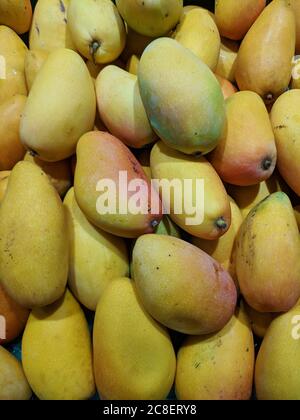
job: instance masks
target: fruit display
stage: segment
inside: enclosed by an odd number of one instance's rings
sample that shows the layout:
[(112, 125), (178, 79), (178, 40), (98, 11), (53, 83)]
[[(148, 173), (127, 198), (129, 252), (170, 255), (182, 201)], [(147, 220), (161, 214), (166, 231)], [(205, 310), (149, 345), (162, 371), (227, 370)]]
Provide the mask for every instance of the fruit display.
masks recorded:
[(197, 400), (300, 400), (300, 55), (300, 0), (0, 0), (0, 400), (34, 400), (163, 401), (163, 414), (172, 413), (167, 401), (196, 401), (190, 414), (196, 414)]

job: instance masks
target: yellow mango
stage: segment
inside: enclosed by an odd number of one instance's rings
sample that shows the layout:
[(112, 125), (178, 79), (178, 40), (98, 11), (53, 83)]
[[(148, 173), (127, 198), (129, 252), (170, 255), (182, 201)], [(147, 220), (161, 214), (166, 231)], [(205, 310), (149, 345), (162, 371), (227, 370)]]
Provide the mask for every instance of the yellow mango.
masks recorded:
[(144, 307), (156, 320), (169, 328), (183, 333), (192, 335), (207, 334), (220, 330), (229, 320), (233, 314), (235, 308), (237, 296), (236, 288), (232, 279), (219, 263), (198, 248), (180, 239), (171, 236), (161, 235), (143, 235), (137, 239), (133, 251), (132, 271), (138, 294)]
[(276, 316), (276, 314), (267, 312), (265, 313), (259, 312), (252, 308), (245, 302), (244, 301), (245, 310), (248, 316), (253, 333), (260, 338), (262, 338), (265, 336), (268, 329), (271, 323)]
[(237, 59), (235, 75), (240, 90), (250, 90), (257, 93), (268, 103), (272, 102), (286, 90), (290, 82), (292, 66), (292, 59), (295, 53), (295, 41), (296, 37), (294, 13), (289, 7), (285, 0), (273, 0), (263, 11), (251, 27), (244, 39), (239, 50)]
[(9, 27), (19, 34), (22, 34), (28, 31), (30, 27), (32, 16), (32, 8), (30, 0), (2, 0), (0, 4), (0, 23)]
[(231, 82), (235, 82), (235, 76), (236, 64), (237, 56), (239, 48), (239, 44), (236, 42), (228, 40), (222, 37), (221, 39), (220, 53), (218, 63), (216, 68), (215, 73), (220, 76)]
[(278, 157), (277, 165), (280, 173), (289, 186), (295, 191), (297, 195), (300, 195), (300, 170), (299, 166), (300, 152), (300, 89), (293, 89), (281, 95), (273, 106), (271, 113), (271, 122), (272, 124), (276, 142)]
[(137, 76), (119, 68), (120, 67), (110, 65), (101, 71), (98, 76), (96, 82), (96, 92), (98, 108), (101, 119), (112, 134), (117, 137), (129, 147), (140, 148), (154, 141), (156, 136), (151, 127), (140, 95)]
[(269, 196), (255, 207), (249, 214), (241, 226), (237, 240), (236, 267), (239, 285), (244, 298), (251, 307), (260, 312), (282, 312), (287, 311), (294, 306), (300, 296), (300, 240), (298, 228), (291, 203), (287, 195), (281, 191)]
[(288, 4), (292, 9), (294, 11), (296, 22), (296, 52), (299, 53), (300, 53), (300, 4), (298, 0), (289, 0), (288, 3)]
[(249, 400), (252, 393), (252, 385), (254, 369), (254, 342), (253, 337), (247, 316), (243, 307), (237, 309), (235, 314), (222, 330), (217, 333), (206, 336), (193, 336), (189, 337), (185, 340), (178, 353), (177, 360), (177, 368), (175, 385), (177, 398), (180, 400)]
[(29, 92), (31, 88), (36, 77), (36, 76), (48, 57), (49, 53), (45, 50), (28, 50), (25, 57), (25, 71), (26, 81), (28, 90)]
[(220, 51), (220, 43), (221, 43), (219, 31), (209, 11), (202, 8), (194, 8), (187, 13), (182, 18), (175, 31), (171, 36), (182, 45), (190, 50), (214, 71), (218, 63)]
[[(170, 192), (170, 216), (177, 225), (190, 234), (200, 238), (212, 240), (219, 238), (229, 229), (231, 221), (231, 213), (229, 199), (221, 180), (211, 165), (204, 157), (200, 158), (188, 156), (167, 147), (164, 143), (160, 141), (153, 146), (151, 153), (151, 171), (153, 179), (164, 180), (178, 184), (182, 191), (181, 197), (173, 187)], [(161, 184), (160, 193), (166, 207), (169, 199), (165, 191), (164, 184)], [(189, 198), (191, 206), (195, 206), (188, 215), (184, 201), (186, 193)], [(201, 199), (197, 180), (204, 180), (204, 197)], [(185, 178), (191, 180), (191, 187), (185, 186), (184, 182)], [(203, 221), (200, 212), (200, 211), (202, 204), (204, 207)], [(193, 221), (187, 220), (193, 216)]]
[(55, 303), (44, 308), (34, 309), (31, 313), (22, 340), (22, 357), (25, 374), (35, 394), (42, 400), (83, 400), (92, 397), (95, 391), (92, 363), (92, 346), (87, 322), (82, 309), (71, 293), (67, 290), (63, 297)]
[(93, 83), (87, 68), (81, 57), (73, 51), (68, 49), (58, 49), (50, 54), (44, 65), (38, 74), (30, 91), (21, 120), (20, 133), (23, 144), (36, 156), (46, 161), (55, 162), (69, 157), (75, 152), (77, 143), (81, 135), (92, 129), (95, 119), (96, 101)]
[(232, 95), (237, 92), (237, 88), (228, 80), (216, 74), (216, 77), (220, 84), (224, 98), (225, 100)]
[(133, 54), (128, 60), (126, 66), (126, 70), (130, 73), (136, 75), (138, 75), (138, 68), (140, 59), (137, 56)]
[(167, 329), (162, 326), (152, 319), (142, 306), (136, 292), (134, 284), (130, 279), (120, 278), (111, 282), (106, 289), (97, 307), (93, 332), (95, 377), (98, 391), (102, 399), (109, 400), (131, 400), (166, 399), (174, 380), (176, 365), (176, 359), (173, 347)]
[(0, 105), (7, 100), (12, 98), (15, 94), (27, 95), (27, 90), (24, 69), (24, 62), (27, 48), (22, 40), (13, 30), (8, 27), (1, 25), (0, 28)]
[(11, 171), (1, 171), (0, 174), (0, 204), (4, 197), (7, 189), (9, 174), (10, 176)]

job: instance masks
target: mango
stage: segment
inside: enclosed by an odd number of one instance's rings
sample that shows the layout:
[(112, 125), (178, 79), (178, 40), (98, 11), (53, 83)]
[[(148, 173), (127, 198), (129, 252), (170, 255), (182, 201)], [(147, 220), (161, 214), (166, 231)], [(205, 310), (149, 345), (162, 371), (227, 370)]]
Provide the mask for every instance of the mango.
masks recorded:
[(28, 50), (25, 57), (25, 74), (28, 91), (30, 91), (31, 88), (36, 77), (36, 76), (48, 57), (49, 53), (45, 50)]
[(23, 369), (21, 364), (12, 354), (7, 351), (4, 347), (0, 346), (0, 400), (30, 400), (32, 393), (27, 380), (24, 374)]
[(30, 27), (32, 16), (32, 8), (30, 0), (3, 0), (0, 5), (0, 23), (9, 27), (19, 34), (22, 34), (28, 31)]
[(67, 17), (68, 21), (68, 27), (77, 50), (86, 58), (98, 64), (112, 62), (120, 55), (125, 46), (126, 34), (125, 27), (121, 18), (114, 4), (111, 0), (84, 0), (70, 0)]
[(139, 60), (140, 62), (139, 57), (133, 54), (128, 60), (126, 66), (126, 70), (130, 73), (136, 75), (138, 75), (138, 72)]
[(299, 334), (300, 307), (299, 303), (288, 312), (277, 317), (271, 324), (268, 330), (261, 346), (257, 357), (255, 373), (255, 379), (256, 393), (258, 400), (300, 400), (300, 381), (298, 368), (297, 368), (300, 355)]
[(288, 3), (288, 4), (292, 9), (294, 11), (296, 22), (296, 53), (300, 53), (300, 4), (298, 0), (289, 0)]
[(249, 30), (244, 39), (239, 50), (237, 60), (235, 75), (240, 90), (250, 90), (257, 93), (268, 103), (272, 102), (286, 90), (289, 84), (291, 76), (291, 65), (292, 59), (295, 53), (295, 41), (296, 37), (294, 13), (290, 8), (285, 0), (273, 0), (262, 12)]
[(167, 34), (178, 22), (182, 12), (183, 6), (183, 0), (146, 0), (142, 1), (136, 0), (116, 0), (116, 5), (122, 17), (133, 30), (143, 35), (151, 37), (158, 37)]
[(27, 90), (24, 69), (24, 61), (27, 50), (26, 46), (22, 40), (13, 30), (8, 27), (1, 25), (0, 28), (0, 105), (4, 102), (10, 99), (15, 95), (27, 95)]
[(0, 273), (1, 284), (7, 293), (23, 307), (45, 306), (55, 301), (63, 294), (67, 280), (68, 266), (68, 238), (65, 227), (66, 220), (63, 206), (57, 193), (44, 172), (34, 164), (22, 161), (17, 164), (10, 174), (7, 191), (0, 207)]
[(276, 314), (267, 312), (265, 313), (259, 312), (252, 308), (245, 302), (244, 301), (245, 310), (248, 316), (252, 330), (255, 335), (260, 338), (263, 338), (266, 334), (269, 327), (271, 323), (276, 316)]
[(22, 358), (25, 373), (32, 389), (39, 399), (44, 400), (84, 400), (93, 396), (95, 389), (92, 364), (92, 346), (87, 322), (82, 309), (71, 293), (67, 290), (63, 297), (53, 304), (44, 308), (35, 308), (31, 313), (22, 340)]
[(38, 0), (35, 6), (29, 38), (29, 44), (30, 50), (39, 50), (41, 49), (50, 52), (59, 48), (66, 48), (75, 49), (75, 47), (68, 27), (67, 26), (67, 11), (70, 0)]
[(244, 0), (236, 3), (236, 0), (215, 0), (215, 16), (216, 22), (222, 36), (226, 37), (233, 40), (242, 40), (255, 21), (266, 6), (266, 0)]
[(98, 76), (96, 82), (96, 92), (98, 108), (101, 119), (112, 134), (124, 142), (127, 146), (135, 148), (140, 148), (152, 142), (157, 138), (151, 127), (140, 95), (137, 77), (121, 69), (116, 66), (110, 65), (101, 71)]
[(209, 68), (191, 52), (174, 40), (167, 38), (161, 38), (152, 42), (145, 50), (140, 61), (138, 75), (141, 96), (150, 122), (154, 130), (163, 141), (171, 147), (184, 153), (198, 155), (210, 152), (217, 144), (225, 124), (225, 108), (223, 96), (219, 83)]
[(175, 237), (180, 239), (181, 237), (181, 233), (179, 227), (167, 216), (165, 214), (163, 218), (157, 227), (155, 233), (159, 235), (166, 235)]
[(0, 174), (0, 205), (5, 195), (7, 189), (9, 174), (10, 176), (11, 171), (1, 171)]
[(275, 103), (271, 112), (271, 121), (274, 131), (278, 155), (278, 168), (280, 173), (289, 186), (295, 191), (297, 195), (300, 195), (300, 171), (299, 167), (300, 151), (300, 112), (299, 108), (300, 104), (300, 89), (294, 89), (283, 94)]
[(210, 155), (209, 160), (223, 181), (232, 184), (242, 186), (254, 185), (267, 179), (271, 176), (275, 168), (277, 156), (275, 141), (267, 110), (263, 101), (256, 93), (248, 91), (243, 91), (236, 93), (226, 100), (227, 122), (227, 129), (222, 136), (218, 145)]
[(133, 278), (135, 282), (138, 294), (144, 307), (154, 319), (171, 329), (187, 334), (195, 335), (202, 334), (208, 334), (220, 330), (229, 320), (233, 314), (236, 305), (237, 293), (233, 280), (217, 261), (196, 247), (180, 239), (170, 236), (149, 234), (141, 236), (137, 240), (133, 250)]
[(181, 19), (172, 36), (177, 41), (182, 45), (190, 50), (206, 64), (210, 69), (214, 71), (218, 63), (220, 51), (220, 45), (221, 41), (219, 32), (214, 20), (208, 10), (198, 7), (200, 8), (195, 8), (186, 13)]
[[(199, 158), (188, 156), (167, 147), (164, 143), (160, 141), (153, 146), (151, 153), (151, 171), (153, 178), (160, 182), (160, 192), (165, 211), (169, 213), (172, 220), (181, 228), (191, 235), (205, 239), (214, 240), (226, 233), (230, 226), (231, 220), (231, 213), (229, 199), (222, 182), (210, 163), (204, 157)], [(175, 187), (168, 192), (167, 189), (168, 184)], [(203, 188), (199, 183), (202, 179), (204, 183)], [(188, 184), (184, 180), (190, 180)]]
[(150, 317), (143, 307), (137, 295), (135, 285), (129, 278), (119, 278), (111, 282), (107, 287), (97, 307), (95, 319), (93, 336), (94, 348), (94, 361), (95, 377), (98, 391), (102, 399), (109, 400), (152, 400), (165, 399), (170, 391), (175, 377), (176, 359), (173, 347), (167, 330)]
[(237, 88), (228, 80), (216, 74), (216, 77), (218, 81), (220, 84), (224, 98), (225, 100), (232, 95), (237, 92)]
[(300, 297), (300, 240), (298, 228), (291, 203), (287, 195), (281, 191), (272, 194), (256, 206), (249, 214), (241, 226), (237, 242), (236, 261), (236, 269), (241, 292), (249, 305), (259, 312), (285, 312), (292, 308)]
[[(108, 133), (95, 131), (86, 134), (79, 140), (77, 148), (77, 161), (74, 184), (76, 200), (79, 206), (87, 218), (100, 229), (118, 236), (134, 238), (146, 233), (152, 233), (162, 218), (160, 200), (155, 190), (150, 186), (150, 182), (137, 160), (127, 147), (119, 140)], [(143, 186), (139, 193), (136, 189), (129, 191), (131, 181), (137, 182)], [(114, 184), (107, 193), (107, 184), (100, 184), (101, 180), (109, 180), (109, 185)], [(155, 206), (151, 206), (151, 201), (156, 204)], [(123, 174), (126, 178), (122, 179)]]
[(92, 129), (95, 119), (96, 101), (93, 82), (82, 58), (72, 50), (66, 49), (60, 49), (51, 53), (37, 76), (31, 89), (22, 115), (20, 129), (21, 142), (36, 156), (47, 161), (54, 162), (70, 157), (75, 151), (78, 140), (84, 133)]
[(177, 368), (175, 385), (177, 398), (180, 400), (249, 400), (252, 393), (252, 384), (254, 369), (254, 342), (248, 318), (243, 307), (240, 307), (222, 330), (214, 334), (203, 336), (193, 336), (186, 338), (178, 353), (177, 360)]
[(218, 63), (216, 68), (215, 73), (231, 82), (235, 82), (235, 73), (236, 67), (237, 55), (239, 48), (239, 43), (223, 38), (221, 39), (220, 53)]
[(11, 170), (17, 162), (23, 159), (25, 153), (25, 149), (20, 140), (19, 132), (21, 115), (25, 106), (27, 98), (23, 95), (16, 95), (3, 102), (0, 106), (0, 171)]
[(296, 206), (295, 208), (294, 206), (294, 212), (298, 226), (300, 232), (300, 206)]

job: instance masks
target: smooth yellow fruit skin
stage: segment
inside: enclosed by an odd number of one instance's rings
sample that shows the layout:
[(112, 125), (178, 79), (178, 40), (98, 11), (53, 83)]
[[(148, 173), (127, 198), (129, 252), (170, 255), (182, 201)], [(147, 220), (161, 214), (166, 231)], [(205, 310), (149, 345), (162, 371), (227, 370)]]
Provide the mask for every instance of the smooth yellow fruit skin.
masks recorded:
[(235, 308), (237, 295), (234, 283), (229, 274), (223, 269), (219, 263), (196, 247), (180, 239), (171, 236), (153, 235), (144, 235), (138, 238), (133, 250), (133, 277), (142, 303), (145, 308), (154, 318), (167, 327), (186, 334), (208, 334), (216, 331), (224, 327), (231, 317)]
[(296, 53), (300, 53), (300, 4), (298, 0), (289, 0), (288, 3), (288, 4), (292, 9), (294, 11), (296, 22)]
[(2, 0), (0, 4), (0, 23), (10, 27), (12, 29), (19, 34), (22, 34), (28, 31), (30, 27), (32, 16), (32, 8), (30, 0)]
[(149, 119), (153, 129), (166, 144), (175, 149), (187, 154), (209, 153), (217, 144), (225, 124), (225, 105), (221, 88), (216, 78), (209, 68), (190, 51), (171, 38), (159, 38), (151, 43), (145, 50), (141, 58), (139, 66), (138, 77), (141, 96)]
[(0, 105), (0, 170), (11, 170), (17, 162), (23, 159), (25, 153), (25, 149), (20, 140), (19, 131), (21, 115), (24, 109), (27, 97), (23, 95), (15, 95), (8, 99)]
[(183, 9), (183, 0), (146, 0), (142, 1), (136, 0), (117, 0), (116, 5), (122, 17), (133, 30), (143, 35), (151, 37), (158, 37), (167, 34), (178, 22)]
[(133, 75), (122, 69), (116, 66), (110, 65), (101, 71), (98, 76), (96, 82), (96, 92), (98, 108), (101, 119), (112, 134), (124, 142), (128, 147), (139, 148), (151, 143), (157, 138), (151, 127), (140, 95), (137, 76)]
[[(204, 179), (204, 219), (202, 223), (194, 225), (187, 224), (186, 220), (189, 216), (184, 212), (184, 194), (182, 194), (182, 214), (176, 214), (176, 203), (178, 196), (174, 193), (174, 189), (171, 189), (170, 198), (170, 217), (181, 228), (192, 235), (200, 238), (212, 240), (219, 238), (229, 229), (231, 221), (231, 215), (229, 199), (221, 180), (210, 163), (204, 157), (198, 158), (188, 156), (167, 147), (164, 143), (160, 141), (153, 146), (151, 153), (151, 168), (152, 178), (160, 180), (165, 179), (171, 182), (177, 178), (181, 183), (182, 188), (184, 191), (184, 179), (192, 179), (193, 203), (196, 203), (196, 183), (197, 179)], [(163, 200), (163, 191), (161, 191), (161, 197)]]
[(209, 11), (202, 8), (194, 8), (186, 13), (182, 18), (174, 33), (172, 35), (173, 38), (186, 48), (190, 50), (208, 66), (213, 71), (215, 70), (218, 63), (220, 51), (220, 43), (221, 43), (219, 31)]
[(287, 89), (291, 78), (292, 60), (295, 53), (295, 19), (293, 11), (289, 8), (286, 0), (273, 0), (263, 11), (252, 26), (246, 35), (242, 43), (238, 53), (235, 76), (240, 90), (250, 90), (255, 92), (261, 96), (266, 102), (272, 102)]
[[(293, 307), (300, 296), (300, 237), (292, 206), (287, 195), (281, 191), (271, 195), (256, 206), (249, 214), (241, 226), (237, 242), (236, 261), (237, 274), (241, 292), (249, 305), (259, 312), (282, 312), (287, 311)], [(267, 264), (270, 260), (273, 264)]]
[(298, 367), (300, 352), (300, 342), (296, 335), (299, 333), (299, 328), (295, 330), (296, 336), (293, 338), (293, 329), (299, 325), (300, 313), (299, 301), (298, 304), (288, 312), (277, 317), (271, 324), (268, 330), (261, 346), (257, 357), (255, 373), (255, 381), (256, 393), (258, 400), (300, 400), (300, 379)]
[(216, 68), (215, 73), (220, 76), (231, 82), (235, 82), (235, 76), (236, 64), (237, 56), (239, 48), (239, 44), (233, 41), (228, 40), (222, 37), (221, 39), (220, 53), (218, 63)]
[(50, 304), (59, 298), (63, 294), (67, 280), (68, 268), (68, 237), (65, 226), (66, 222), (63, 205), (57, 193), (42, 170), (32, 163), (22, 161), (15, 166), (10, 175), (6, 194), (0, 208), (0, 274), (1, 283), (7, 293), (22, 306), (27, 307), (44, 306)]
[(173, 384), (176, 367), (176, 359), (173, 347), (167, 330), (151, 318), (140, 303), (134, 284), (129, 278), (120, 278), (110, 282), (97, 306), (93, 333), (95, 377), (98, 391), (102, 399), (109, 400), (160, 400), (166, 398)]
[(75, 49), (75, 46), (72, 40), (70, 32), (67, 26), (67, 11), (69, 4), (69, 0), (38, 0), (34, 10), (31, 28), (29, 38), (29, 44), (30, 50), (37, 50), (41, 49), (50, 52), (59, 48), (66, 48)]
[(51, 53), (37, 76), (29, 94), (21, 120), (20, 132), (22, 143), (42, 160), (53, 162), (65, 159), (75, 153), (77, 143), (81, 135), (91, 130), (94, 124), (96, 108), (96, 101), (93, 82), (86, 66), (81, 57), (73, 51), (68, 49), (60, 49)]
[(70, 241), (70, 262), (68, 283), (71, 290), (80, 302), (86, 306), (89, 310), (95, 310), (98, 302), (108, 284), (115, 278), (128, 275), (129, 269), (129, 265), (126, 244), (124, 240), (104, 232), (92, 225), (86, 218), (76, 202), (73, 187), (68, 192), (64, 200), (67, 213), (68, 225)]
[(28, 50), (25, 57), (25, 74), (28, 91), (30, 91), (31, 88), (36, 77), (36, 76), (48, 57), (49, 53), (45, 50)]
[(32, 393), (27, 380), (24, 374), (22, 366), (20, 362), (7, 350), (4, 347), (0, 346), (0, 400), (4, 401), (7, 400), (28, 400), (32, 397)]
[(257, 336), (261, 338), (265, 336), (268, 329), (271, 323), (276, 316), (276, 314), (267, 312), (265, 313), (259, 312), (252, 308), (245, 302), (244, 301), (245, 310), (248, 316), (253, 333)]
[(120, 55), (124, 48), (126, 39), (126, 33), (124, 24), (114, 3), (110, 0), (78, 0), (70, 0), (70, 4), (68, 10), (68, 26), (77, 50), (86, 58), (98, 64), (112, 62)]
[(135, 55), (133, 54), (128, 60), (126, 65), (126, 69), (128, 72), (137, 76), (138, 74), (138, 68), (140, 59)]
[(254, 367), (254, 342), (252, 332), (244, 309), (241, 307), (236, 310), (236, 312), (228, 323), (222, 330), (215, 334), (201, 337), (197, 336), (188, 337), (184, 342), (178, 353), (177, 360), (177, 369), (175, 385), (177, 398), (180, 400), (249, 400), (252, 393), (252, 386)]
[(296, 206), (295, 208), (294, 206), (294, 212), (298, 226), (300, 232), (300, 206)]
[(10, 176), (11, 171), (1, 171), (0, 174), (0, 205), (5, 195), (7, 189), (9, 174)]
[(26, 46), (22, 40), (13, 30), (1, 24), (0, 29), (0, 105), (7, 100), (12, 98), (15, 94), (27, 95), (27, 89), (24, 70), (24, 61), (27, 50)]
[(53, 304), (44, 308), (34, 309), (31, 313), (22, 340), (22, 357), (25, 374), (35, 394), (42, 400), (83, 400), (92, 397), (95, 391), (92, 361), (92, 346), (87, 322), (83, 311), (71, 293), (67, 290), (62, 298)]
[(280, 173), (289, 186), (295, 191), (297, 195), (300, 195), (300, 170), (299, 166), (300, 152), (300, 89), (293, 89), (280, 96), (273, 106), (271, 113), (271, 121), (275, 137), (278, 155), (278, 168)]

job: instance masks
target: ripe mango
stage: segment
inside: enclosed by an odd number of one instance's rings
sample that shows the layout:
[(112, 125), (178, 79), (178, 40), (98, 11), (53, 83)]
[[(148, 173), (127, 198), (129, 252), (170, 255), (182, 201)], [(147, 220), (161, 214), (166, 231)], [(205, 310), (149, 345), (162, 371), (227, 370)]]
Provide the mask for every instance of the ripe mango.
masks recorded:
[(49, 53), (45, 50), (28, 50), (25, 57), (25, 74), (28, 91), (30, 91), (31, 88), (36, 77), (36, 76), (48, 57)]
[(128, 72), (137, 76), (138, 74), (139, 59), (136, 55), (132, 55), (128, 60), (126, 65), (126, 69)]
[(216, 77), (218, 81), (220, 84), (224, 98), (225, 100), (232, 95), (237, 92), (237, 88), (228, 80), (216, 74)]
[(169, 217), (165, 215), (159, 224), (157, 228), (155, 233), (159, 235), (166, 235), (175, 237), (180, 239), (181, 238), (181, 234), (180, 229)]
[(245, 302), (244, 301), (245, 310), (248, 316), (253, 333), (258, 337), (262, 338), (265, 336), (268, 329), (271, 323), (276, 316), (276, 314), (267, 312), (265, 313), (259, 312), (252, 308)]
[(0, 4), (0, 23), (9, 27), (19, 34), (22, 34), (28, 31), (30, 27), (32, 16), (32, 8), (30, 0), (3, 0)]
[(295, 208), (294, 206), (294, 211), (295, 215), (299, 230), (300, 232), (300, 206), (296, 206)]
[(300, 195), (300, 170), (299, 166), (300, 152), (300, 89), (294, 89), (285, 93), (277, 100), (272, 109), (271, 114), (271, 121), (274, 131), (278, 155), (278, 168), (282, 176), (291, 188), (295, 191), (297, 195)]
[[(170, 207), (170, 217), (177, 225), (192, 235), (200, 238), (212, 240), (219, 238), (229, 229), (231, 221), (231, 213), (229, 199), (221, 180), (211, 165), (204, 157), (200, 158), (185, 155), (170, 148), (160, 141), (153, 146), (151, 153), (151, 172), (154, 179), (160, 180), (166, 180), (179, 186), (181, 190), (176, 192), (172, 187), (168, 198), (166, 189), (162, 184), (160, 189), (161, 197), (168, 211)], [(197, 181), (204, 180), (204, 186), (203, 197), (201, 197), (199, 187)], [(200, 206), (203, 206), (204, 213), (202, 221), (201, 217)], [(190, 187), (184, 184), (186, 179), (190, 180)], [(185, 198), (189, 198), (191, 208), (187, 209), (188, 202)], [(192, 216), (194, 221), (187, 220)], [(181, 191), (181, 197), (178, 195)]]
[(15, 166), (10, 175), (6, 194), (0, 208), (0, 275), (1, 283), (7, 293), (22, 306), (26, 307), (45, 306), (55, 301), (63, 294), (67, 280), (68, 268), (68, 238), (65, 227), (66, 222), (63, 205), (57, 193), (44, 172), (34, 164), (22, 161)]
[(300, 237), (292, 206), (287, 195), (282, 192), (272, 194), (256, 206), (249, 214), (241, 226), (237, 242), (236, 261), (236, 269), (241, 292), (249, 305), (259, 312), (284, 312), (292, 308), (300, 297)]
[(239, 48), (239, 43), (223, 38), (221, 39), (220, 53), (218, 63), (216, 68), (215, 73), (220, 76), (231, 82), (235, 82), (235, 75), (237, 55)]
[(300, 53), (300, 4), (298, 0), (289, 0), (288, 3), (288, 4), (292, 9), (294, 11), (296, 22), (296, 53)]
[(92, 363), (92, 346), (87, 322), (82, 309), (71, 293), (67, 290), (62, 298), (53, 304), (44, 308), (34, 309), (31, 313), (22, 340), (22, 358), (25, 373), (32, 389), (39, 399), (44, 400), (83, 400), (92, 397), (95, 391)]
[(154, 141), (156, 136), (151, 127), (140, 95), (137, 77), (121, 69), (116, 66), (110, 65), (101, 71), (98, 76), (96, 82), (96, 92), (98, 108), (101, 119), (112, 134), (124, 142), (127, 146), (135, 148), (140, 148)]
[(161, 139), (169, 146), (184, 153), (197, 155), (210, 152), (217, 145), (225, 123), (225, 104), (220, 86), (216, 78), (209, 68), (191, 52), (174, 40), (167, 38), (161, 38), (152, 42), (145, 50), (140, 61), (138, 75), (141, 96), (152, 127)]
[(4, 197), (7, 189), (9, 174), (10, 176), (11, 171), (1, 171), (0, 174), (0, 205)]
[(186, 334), (209, 334), (223, 328), (233, 314), (236, 305), (237, 293), (233, 280), (220, 264), (198, 248), (178, 238), (162, 235), (143, 235), (137, 239), (133, 252), (133, 276), (138, 294), (145, 309), (158, 321), (167, 327)]
[(95, 119), (96, 101), (93, 83), (84, 61), (77, 53), (68, 49), (58, 49), (50, 54), (44, 65), (38, 74), (30, 91), (21, 120), (20, 134), (23, 144), (37, 156), (43, 160), (52, 162), (62, 160), (71, 156), (75, 151), (78, 140), (84, 133), (92, 129)]
[(292, 59), (295, 53), (295, 41), (296, 37), (294, 13), (290, 8), (285, 0), (273, 0), (263, 11), (249, 30), (244, 39), (239, 50), (237, 60), (235, 75), (240, 90), (250, 90), (257, 93), (267, 102), (272, 102), (286, 90), (289, 84), (291, 76), (291, 65)]
[(252, 392), (252, 385), (254, 369), (254, 342), (248, 318), (243, 307), (237, 309), (235, 314), (222, 330), (217, 333), (206, 336), (192, 336), (187, 338), (180, 349), (177, 358), (177, 369), (175, 385), (177, 398), (181, 400), (249, 400)]
[(129, 278), (119, 278), (111, 282), (106, 289), (97, 307), (94, 326), (94, 365), (97, 388), (102, 399), (109, 400), (131, 400), (166, 399), (174, 380), (176, 365), (176, 358), (167, 329), (153, 320), (143, 307), (137, 295), (135, 285)]
[(222, 136), (218, 145), (209, 156), (209, 160), (223, 181), (229, 183), (236, 185), (245, 186), (254, 185), (267, 179), (271, 176), (275, 168), (277, 155), (274, 136), (266, 107), (260, 96), (253, 92), (246, 91), (236, 93), (226, 100), (227, 122), (227, 129)]
[[(93, 224), (107, 232), (123, 237), (133, 238), (145, 233), (152, 233), (162, 218), (160, 202), (156, 192), (151, 188), (149, 180), (137, 160), (127, 147), (119, 140), (108, 133), (95, 131), (86, 134), (79, 140), (77, 148), (77, 161), (74, 184), (76, 200), (79, 206), (85, 215)], [(112, 191), (113, 198), (109, 199), (103, 188), (98, 186), (99, 181), (104, 180), (111, 182), (117, 191)], [(144, 185), (138, 198), (136, 196), (137, 192), (127, 191), (131, 181), (137, 181)], [(135, 213), (128, 207), (138, 205), (139, 198), (147, 214)], [(119, 183), (121, 172), (125, 172), (127, 177), (124, 185)], [(159, 204), (156, 209), (151, 206), (151, 199)], [(128, 197), (128, 202), (122, 198), (122, 194)], [(119, 201), (123, 203), (124, 210), (120, 207)], [(108, 210), (111, 205), (112, 211)]]

